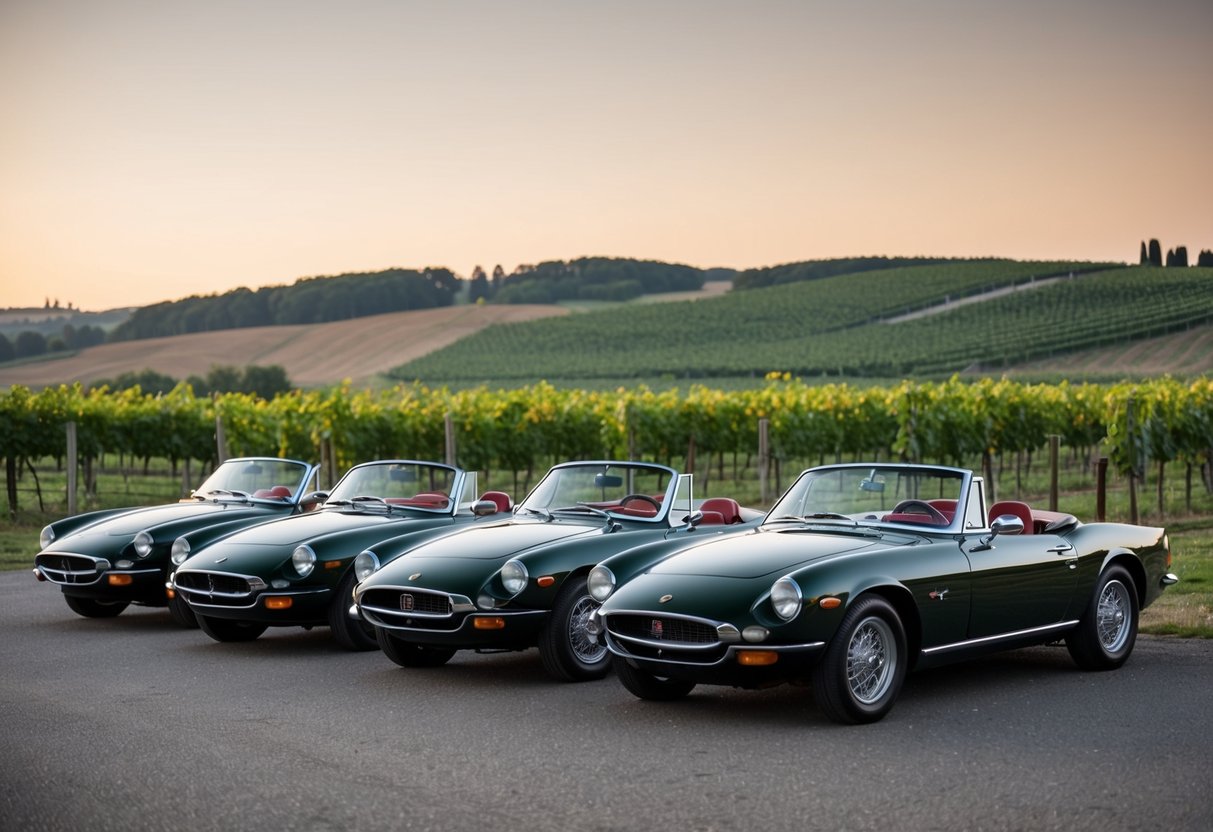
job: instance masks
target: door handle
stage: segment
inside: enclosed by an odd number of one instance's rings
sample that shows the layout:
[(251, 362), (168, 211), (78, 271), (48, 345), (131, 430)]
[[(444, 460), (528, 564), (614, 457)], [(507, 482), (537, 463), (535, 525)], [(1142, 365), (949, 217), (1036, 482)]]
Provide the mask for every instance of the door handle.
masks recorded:
[(1061, 554), (1074, 550), (1070, 544), (1061, 544), (1049, 548), (1045, 551), (1052, 553)]

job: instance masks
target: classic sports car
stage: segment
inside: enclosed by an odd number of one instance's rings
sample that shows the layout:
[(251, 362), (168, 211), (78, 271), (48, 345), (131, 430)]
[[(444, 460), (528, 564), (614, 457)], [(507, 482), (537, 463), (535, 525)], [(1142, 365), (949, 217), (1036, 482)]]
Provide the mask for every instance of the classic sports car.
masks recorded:
[(1109, 523), (1084, 524), (1071, 515), (1033, 509), (1021, 502), (999, 502), (987, 508), (982, 479), (963, 469), (923, 465), (857, 464), (825, 466), (804, 472), (753, 532), (706, 541), (663, 561), (615, 588), (607, 563), (589, 575), (594, 597), (604, 601), (589, 627), (603, 634), (622, 684), (640, 699), (667, 700), (685, 696), (699, 683), (753, 688), (780, 682), (811, 682), (819, 708), (838, 723), (878, 721), (892, 709), (908, 670), (1000, 650), (1064, 639), (1075, 662), (1084, 669), (1115, 669), (1128, 658), (1135, 642), (1139, 612), (1178, 578), (1168, 573), (1171, 554), (1164, 529)]
[[(538, 645), (544, 668), (555, 678), (572, 681), (602, 677), (609, 668), (609, 655), (584, 628), (597, 603), (588, 597), (585, 578), (591, 567), (610, 554), (647, 541), (696, 540), (726, 530), (739, 530), (757, 524), (762, 515), (725, 498), (694, 503), (691, 478), (663, 465), (634, 462), (590, 461), (555, 465), (519, 506), (511, 520), (462, 531), (400, 553), (398, 543), (383, 544), (359, 556), (355, 567), (362, 581), (354, 591), (359, 615), (374, 627), (381, 648), (390, 659), (403, 667), (440, 666), (459, 649), (519, 650)], [(379, 569), (385, 552), (399, 556)]]
[(295, 514), (317, 504), (319, 497), (307, 492), (314, 484), (317, 466), (287, 459), (254, 457), (231, 459), (221, 464), (187, 499), (164, 506), (102, 510), (69, 517), (46, 526), (40, 534), (40, 553), (36, 555), (34, 573), (38, 580), (59, 584), (68, 607), (81, 616), (99, 618), (116, 616), (130, 604), (171, 607), (175, 619), (184, 626), (192, 623), (182, 609), (173, 609), (164, 589), (172, 543), (183, 534), (212, 527), (228, 531)]
[(509, 495), (490, 491), (476, 501), (477, 474), (439, 463), (408, 460), (383, 460), (354, 466), (338, 482), (319, 511), (225, 536), (197, 550), (177, 553), (171, 591), (185, 599), (206, 634), (220, 642), (256, 640), (269, 626), (329, 626), (339, 645), (352, 650), (374, 649), (377, 645), (373, 633), (350, 615), (355, 577), (351, 566), (356, 555), (373, 543), (392, 536), (417, 542), (449, 531), (452, 527), (510, 510)]

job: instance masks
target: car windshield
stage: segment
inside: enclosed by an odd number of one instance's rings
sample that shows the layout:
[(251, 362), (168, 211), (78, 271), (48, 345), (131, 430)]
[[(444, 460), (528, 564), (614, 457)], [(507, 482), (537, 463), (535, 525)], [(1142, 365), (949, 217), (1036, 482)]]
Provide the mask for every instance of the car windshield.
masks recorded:
[(221, 464), (194, 492), (195, 498), (216, 499), (253, 497), (263, 499), (288, 500), (298, 496), (296, 492), (303, 487), (304, 478), (308, 471), (308, 466), (304, 463), (278, 459), (251, 459), (243, 458), (229, 460)]
[(667, 494), (679, 479), (677, 473), (666, 467), (636, 463), (597, 462), (554, 467), (520, 505), (520, 511), (549, 516), (555, 512), (593, 513), (646, 520), (656, 520), (664, 517)]
[(959, 470), (924, 466), (830, 466), (806, 471), (772, 508), (765, 523), (801, 520), (848, 523), (854, 525), (878, 523), (908, 523), (916, 525), (944, 527), (951, 525), (965, 486), (965, 473)]
[[(325, 503), (325, 507), (347, 509), (352, 506), (372, 510), (377, 506), (394, 506), (431, 511), (446, 511), (450, 509), (453, 490), (461, 485), (458, 469), (435, 463), (408, 461), (383, 461), (363, 464), (350, 469), (335, 486)], [(458, 494), (453, 494), (455, 501), (471, 499)]]

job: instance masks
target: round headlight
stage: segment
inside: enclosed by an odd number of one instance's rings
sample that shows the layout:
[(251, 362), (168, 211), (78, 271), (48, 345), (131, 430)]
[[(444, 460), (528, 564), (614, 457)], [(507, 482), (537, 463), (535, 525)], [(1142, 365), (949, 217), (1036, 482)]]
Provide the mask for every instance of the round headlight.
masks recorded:
[(136, 534), (133, 541), (133, 548), (136, 555), (140, 558), (145, 558), (151, 553), (153, 540), (152, 536), (148, 531), (144, 530)]
[(380, 568), (380, 563), (374, 552), (369, 550), (365, 550), (357, 555), (354, 561), (353, 567), (356, 581), (360, 582), (366, 579)]
[(55, 539), (55, 534), (52, 527), (48, 525), (41, 530), (39, 540), (40, 548), (43, 549), (47, 548)]
[(292, 554), (291, 561), (296, 571), (300, 577), (307, 577), (313, 570), (316, 560), (315, 554), (309, 546), (305, 545), (301, 545), (296, 548)]
[(170, 559), (174, 565), (180, 565), (189, 557), (190, 551), (190, 545), (188, 541), (185, 537), (178, 537), (173, 543), (170, 552)]
[(789, 577), (785, 576), (777, 580), (772, 586), (770, 594), (773, 607), (777, 615), (785, 621), (791, 621), (798, 613), (801, 607), (802, 597), (799, 586)]
[(587, 589), (592, 599), (600, 603), (606, 600), (614, 590), (616, 583), (615, 577), (609, 568), (599, 565), (590, 570), (587, 580)]
[(525, 588), (528, 578), (527, 568), (520, 562), (516, 560), (509, 560), (502, 568), (500, 574), (504, 588), (512, 595), (517, 595)]

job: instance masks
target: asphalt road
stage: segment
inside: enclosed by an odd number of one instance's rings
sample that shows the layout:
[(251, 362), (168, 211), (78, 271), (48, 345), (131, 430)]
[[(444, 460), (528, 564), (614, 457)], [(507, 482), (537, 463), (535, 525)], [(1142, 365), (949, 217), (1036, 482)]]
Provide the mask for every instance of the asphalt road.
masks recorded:
[(375, 653), (345, 654), (323, 630), (272, 630), (255, 643), (226, 645), (175, 627), (164, 610), (131, 609), (112, 620), (85, 620), (70, 613), (56, 589), (20, 572), (0, 574), (0, 830), (444, 830), (865, 830), (1213, 830), (1213, 642), (1141, 637), (1130, 663), (1117, 672), (1095, 674), (1076, 671), (1063, 647), (1037, 648), (913, 675), (890, 717), (875, 725), (845, 728), (826, 722), (806, 690), (785, 686), (760, 692), (701, 687), (681, 703), (646, 703), (629, 695), (614, 678), (575, 686), (546, 680), (536, 652), (458, 656), (443, 669), (406, 671)]

